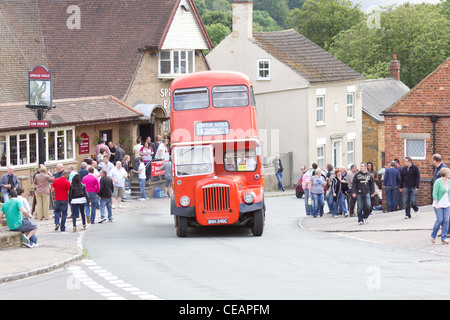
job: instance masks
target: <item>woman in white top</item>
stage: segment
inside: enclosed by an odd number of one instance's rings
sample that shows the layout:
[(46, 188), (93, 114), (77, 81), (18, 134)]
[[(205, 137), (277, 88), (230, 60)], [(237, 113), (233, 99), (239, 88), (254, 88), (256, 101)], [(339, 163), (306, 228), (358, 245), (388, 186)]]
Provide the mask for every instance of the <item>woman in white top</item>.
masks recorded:
[(442, 244), (449, 244), (449, 241), (447, 239), (447, 235), (449, 226), (450, 208), (449, 190), (450, 182), (449, 175), (450, 177), (450, 170), (447, 168), (442, 168), (440, 171), (441, 178), (436, 180), (433, 187), (433, 205), (435, 212), (437, 218), (432, 231), (431, 236), (431, 241), (435, 244), (435, 239), (439, 230), (442, 224), (442, 233), (441, 238)]

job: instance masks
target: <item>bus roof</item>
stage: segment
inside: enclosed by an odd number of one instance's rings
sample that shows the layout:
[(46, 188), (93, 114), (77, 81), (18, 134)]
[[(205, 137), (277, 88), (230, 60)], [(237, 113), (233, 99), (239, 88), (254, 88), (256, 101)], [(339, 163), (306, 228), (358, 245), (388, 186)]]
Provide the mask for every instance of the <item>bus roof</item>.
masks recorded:
[(173, 80), (172, 84), (172, 88), (192, 88), (200, 86), (205, 87), (205, 86), (230, 85), (234, 85), (239, 82), (244, 85), (250, 85), (250, 80), (248, 76), (244, 74), (239, 72), (225, 71), (203, 71), (187, 75)]

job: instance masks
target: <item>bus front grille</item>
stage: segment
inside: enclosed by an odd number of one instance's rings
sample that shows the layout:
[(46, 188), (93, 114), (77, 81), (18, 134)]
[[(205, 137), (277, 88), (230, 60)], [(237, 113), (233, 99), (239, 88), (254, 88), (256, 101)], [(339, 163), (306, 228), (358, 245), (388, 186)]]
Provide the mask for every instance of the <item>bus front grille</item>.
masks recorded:
[(212, 185), (214, 186), (209, 186), (203, 187), (203, 204), (204, 210), (208, 212), (223, 211), (228, 211), (230, 208), (230, 188), (226, 185), (222, 185), (218, 186)]

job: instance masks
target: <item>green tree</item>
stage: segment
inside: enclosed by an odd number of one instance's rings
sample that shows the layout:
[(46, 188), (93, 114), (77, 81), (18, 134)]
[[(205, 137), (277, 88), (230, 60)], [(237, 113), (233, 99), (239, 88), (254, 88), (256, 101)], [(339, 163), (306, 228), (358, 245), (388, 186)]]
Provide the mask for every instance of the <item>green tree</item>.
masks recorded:
[(392, 54), (396, 52), (401, 64), (401, 79), (408, 87), (413, 87), (431, 72), (450, 55), (450, 21), (441, 14), (436, 5), (424, 4), (412, 5), (408, 3), (397, 7), (391, 7), (376, 14), (379, 24), (368, 23), (369, 18), (359, 23), (350, 29), (342, 32), (334, 38), (330, 52), (339, 59), (368, 78), (382, 78), (388, 76), (388, 63), (392, 58)]
[(300, 33), (326, 50), (332, 45), (332, 39), (342, 31), (347, 30), (362, 20), (365, 14), (359, 9), (359, 5), (355, 5), (349, 0), (307, 0), (304, 4), (301, 9), (297, 8), (291, 11), (286, 22), (287, 27), (296, 29)]
[(254, 10), (259, 10), (268, 12), (271, 17), (276, 21), (279, 26), (284, 27), (286, 19), (289, 13), (289, 9), (286, 3), (286, 0), (254, 0)]
[(227, 35), (231, 33), (231, 29), (223, 24), (221, 23), (214, 23), (216, 24), (206, 25), (205, 27), (212, 42), (214, 47), (218, 45)]

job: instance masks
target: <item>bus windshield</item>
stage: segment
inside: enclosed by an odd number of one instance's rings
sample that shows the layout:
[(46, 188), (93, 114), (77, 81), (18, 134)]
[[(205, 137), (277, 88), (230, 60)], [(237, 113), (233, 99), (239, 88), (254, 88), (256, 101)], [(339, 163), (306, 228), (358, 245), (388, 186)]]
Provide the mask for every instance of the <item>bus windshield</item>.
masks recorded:
[(209, 93), (207, 88), (192, 88), (186, 89), (175, 90), (173, 100), (174, 105), (174, 109), (178, 111), (180, 110), (203, 109), (209, 107)]
[(212, 95), (213, 103), (214, 107), (243, 107), (249, 105), (249, 99), (248, 88), (243, 85), (238, 85), (234, 86), (220, 86), (214, 87), (212, 91)]
[(212, 148), (211, 146), (190, 146), (188, 147), (178, 147), (174, 148), (175, 157), (174, 162), (175, 162), (176, 172), (177, 176), (185, 176), (196, 175), (211, 174), (213, 171), (213, 162), (214, 164)]

